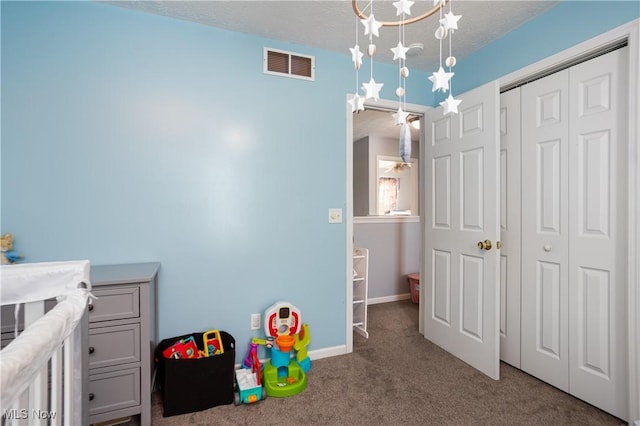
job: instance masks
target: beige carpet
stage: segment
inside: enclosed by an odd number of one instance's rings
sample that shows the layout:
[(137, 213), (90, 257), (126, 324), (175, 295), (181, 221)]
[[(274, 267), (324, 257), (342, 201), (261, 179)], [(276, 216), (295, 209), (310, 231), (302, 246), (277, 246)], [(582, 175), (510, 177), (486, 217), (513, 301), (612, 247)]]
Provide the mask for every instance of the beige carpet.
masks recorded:
[[(166, 418), (162, 417), (162, 402), (158, 394), (153, 395), (152, 425), (452, 425), (614, 425), (625, 424), (622, 420), (615, 418), (506, 364), (501, 363), (501, 381), (493, 381), (426, 340), (418, 332), (418, 306), (408, 301), (402, 301), (369, 306), (369, 340), (354, 335), (354, 353), (315, 361), (308, 375), (308, 387), (302, 394), (286, 398), (270, 398), (251, 405), (231, 405), (215, 407), (205, 411)], [(238, 341), (238, 361), (245, 355), (243, 345)]]

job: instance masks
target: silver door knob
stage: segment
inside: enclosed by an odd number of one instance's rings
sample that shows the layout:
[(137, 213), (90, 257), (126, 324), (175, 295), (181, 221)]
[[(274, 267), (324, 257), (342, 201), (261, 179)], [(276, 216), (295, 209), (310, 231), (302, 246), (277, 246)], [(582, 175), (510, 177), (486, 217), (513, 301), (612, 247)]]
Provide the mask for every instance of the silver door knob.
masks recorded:
[(544, 245), (543, 248), (545, 252), (550, 252), (551, 250), (551, 246), (549, 245)]

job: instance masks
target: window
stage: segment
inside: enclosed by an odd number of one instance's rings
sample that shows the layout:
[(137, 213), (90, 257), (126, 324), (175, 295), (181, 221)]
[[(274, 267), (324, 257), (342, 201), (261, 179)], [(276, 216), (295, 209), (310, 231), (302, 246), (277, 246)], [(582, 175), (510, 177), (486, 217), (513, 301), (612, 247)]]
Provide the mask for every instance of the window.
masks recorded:
[(376, 214), (380, 216), (418, 216), (418, 210), (419, 198), (418, 189), (418, 179), (419, 171), (417, 159), (411, 159), (411, 163), (405, 163), (398, 157), (385, 156), (377, 155), (377, 188)]
[(397, 210), (397, 205), (400, 181), (400, 178), (388, 177), (380, 177), (378, 180), (378, 215), (388, 215)]

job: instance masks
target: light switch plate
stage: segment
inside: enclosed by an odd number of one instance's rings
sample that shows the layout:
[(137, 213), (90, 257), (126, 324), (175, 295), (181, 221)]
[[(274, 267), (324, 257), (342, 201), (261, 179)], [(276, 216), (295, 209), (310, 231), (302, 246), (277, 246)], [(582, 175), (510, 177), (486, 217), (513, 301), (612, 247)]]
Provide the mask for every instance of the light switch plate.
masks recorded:
[(340, 208), (330, 208), (328, 214), (329, 219), (329, 223), (342, 223), (342, 209)]

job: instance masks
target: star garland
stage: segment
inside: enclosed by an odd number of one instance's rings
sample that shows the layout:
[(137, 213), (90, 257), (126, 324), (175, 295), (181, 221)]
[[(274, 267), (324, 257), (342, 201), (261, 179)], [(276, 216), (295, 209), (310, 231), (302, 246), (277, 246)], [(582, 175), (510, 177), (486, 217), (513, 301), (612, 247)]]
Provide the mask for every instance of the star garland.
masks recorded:
[(352, 113), (362, 111), (365, 109), (364, 106), (365, 98), (360, 96), (358, 93), (359, 83), (359, 70), (362, 64), (362, 59), (364, 55), (360, 50), (358, 42), (358, 22), (356, 18), (355, 27), (355, 46), (349, 49), (352, 55), (352, 61), (354, 62), (355, 74), (355, 85), (356, 89), (354, 94), (348, 101), (351, 106)]
[[(452, 54), (452, 38), (453, 34), (458, 28), (458, 22), (462, 16), (453, 14), (452, 9), (452, 0), (449, 0), (449, 10), (443, 17), (442, 10), (445, 4), (445, 0), (434, 0), (434, 6), (440, 6), (439, 15), (439, 25), (435, 33), (435, 38), (439, 40), (440, 56), (439, 61), (440, 65), (438, 71), (433, 73), (428, 79), (432, 82), (432, 92), (440, 91), (449, 93), (448, 97), (440, 104), (443, 108), (444, 115), (451, 113), (458, 114), (458, 106), (462, 100), (456, 100), (451, 93), (451, 80), (455, 73), (452, 70), (456, 63), (456, 59)], [(442, 56), (442, 43), (443, 39), (449, 37), (449, 56), (445, 59), (444, 64), (448, 69), (448, 71), (444, 71)]]

